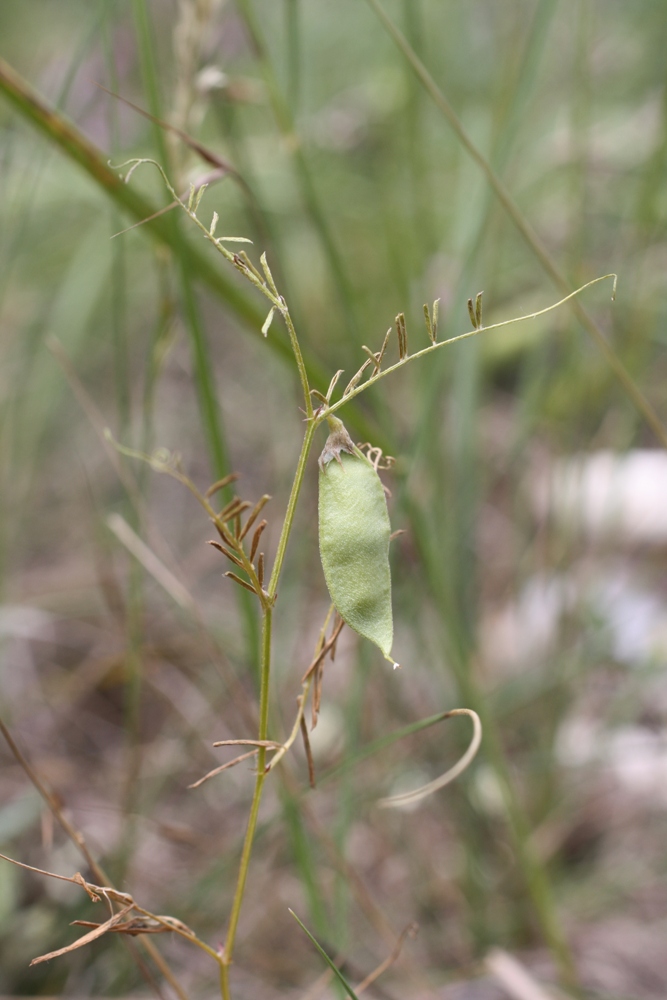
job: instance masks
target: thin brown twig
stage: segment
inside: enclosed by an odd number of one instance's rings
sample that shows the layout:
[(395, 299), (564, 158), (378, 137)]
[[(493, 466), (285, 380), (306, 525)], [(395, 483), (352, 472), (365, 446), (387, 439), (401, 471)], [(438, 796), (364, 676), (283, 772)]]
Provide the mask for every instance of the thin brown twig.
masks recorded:
[(109, 919), (78, 939), (70, 944), (59, 949), (37, 957), (31, 960), (30, 967), (34, 966), (71, 952), (90, 943), (105, 934), (123, 921), (124, 917), (134, 909), (134, 904), (130, 903), (114, 914)]
[(418, 924), (415, 922), (410, 922), (403, 930), (400, 934), (389, 956), (372, 971), (355, 989), (355, 993), (358, 995), (363, 992), (373, 983), (390, 967), (396, 962), (399, 957), (406, 938), (414, 938), (418, 930)]
[(311, 729), (315, 729), (319, 717), (321, 702), (323, 676), (324, 672), (324, 661), (321, 661), (314, 673), (314, 682), (311, 707)]
[(275, 741), (267, 740), (243, 739), (233, 739), (229, 740), (217, 741), (213, 743), (213, 747), (225, 746), (248, 745), (248, 746), (261, 747), (272, 749), (280, 749), (283, 745)]
[(304, 715), (302, 713), (300, 720), (300, 728), (308, 765), (309, 781), (311, 789), (316, 788), (315, 768), (310, 743), (307, 726)]
[(330, 638), (324, 645), (321, 650), (312, 661), (302, 678), (302, 683), (306, 681), (311, 675), (323, 662), (327, 655), (335, 646), (339, 635), (345, 623), (342, 619), (339, 619)]
[[(15, 758), (39, 793), (66, 834), (75, 845), (86, 861), (91, 871), (100, 884), (112, 887), (112, 882), (90, 852), (83, 836), (69, 821), (64, 814), (57, 797), (48, 789), (15, 742), (4, 721), (0, 717), (0, 730)], [(188, 996), (152, 941), (142, 940), (142, 945), (165, 979), (176, 993), (180, 1000), (188, 1000)]]
[(215, 768), (192, 784), (188, 785), (188, 789), (194, 789), (199, 787), (208, 780), (228, 769), (256, 755), (259, 748), (254, 749), (241, 755), (226, 763)]
[[(316, 653), (314, 673), (310, 667), (302, 681), (301, 691), (297, 698), (297, 715), (289, 736), (266, 767), (267, 773), (276, 767), (295, 742), (304, 723), (305, 710), (311, 685), (315, 676), (316, 687), (313, 696), (313, 716), (312, 727), (315, 727), (319, 706), (317, 684), (322, 671), (323, 655), (330, 651), (333, 659), (337, 637), (342, 627), (342, 620), (337, 620), (333, 633), (329, 641), (325, 642), (325, 633), (335, 609), (331, 604), (316, 644)], [(312, 782), (314, 778), (311, 760), (309, 758), (309, 774)], [(305, 752), (309, 753), (309, 743)]]
[[(310, 833), (324, 848), (334, 868), (340, 872), (348, 883), (352, 894), (360, 909), (370, 924), (389, 948), (394, 948), (398, 934), (383, 909), (374, 899), (363, 879), (348, 860), (312, 810), (309, 799), (301, 795), (298, 781), (288, 761), (285, 765), (280, 771), (281, 777), (289, 794), (299, 799), (299, 807)], [(408, 953), (404, 958), (404, 966), (414, 981), (418, 992), (430, 995), (431, 990), (429, 982), (418, 963), (414, 962)], [(307, 1000), (315, 1000), (320, 991), (311, 989), (307, 995)], [(328, 980), (327, 973), (331, 971), (327, 969), (317, 984), (325, 985)], [(337, 955), (335, 962), (341, 957)]]
[[(153, 925), (158, 925), (187, 939), (212, 957), (218, 965), (222, 964), (221, 955), (199, 938), (190, 928), (177, 918), (170, 916), (156, 914), (140, 906), (130, 894), (121, 892), (110, 886), (100, 886), (86, 881), (78, 872), (73, 876), (65, 876), (22, 863), (4, 855), (0, 855), (5, 860), (14, 865), (48, 877), (72, 883), (83, 888), (93, 902), (99, 902), (103, 899), (108, 903), (111, 915), (107, 921), (100, 923), (77, 921), (72, 923), (92, 927), (93, 931), (79, 938), (69, 945), (32, 960), (31, 965), (35, 965), (80, 948), (118, 926), (123, 933), (141, 934), (146, 932), (137, 918), (123, 924), (123, 919), (132, 909), (150, 922), (147, 933), (157, 933)], [(114, 914), (112, 907), (112, 901), (122, 905), (122, 909)]]
[(126, 98), (110, 90), (101, 84), (96, 82), (97, 87), (109, 95), (120, 101), (148, 120), (177, 136), (207, 163), (225, 174), (229, 174), (247, 191), (249, 190), (245, 181), (238, 171), (232, 164), (219, 154), (214, 152), (203, 145), (180, 128), (155, 116)]

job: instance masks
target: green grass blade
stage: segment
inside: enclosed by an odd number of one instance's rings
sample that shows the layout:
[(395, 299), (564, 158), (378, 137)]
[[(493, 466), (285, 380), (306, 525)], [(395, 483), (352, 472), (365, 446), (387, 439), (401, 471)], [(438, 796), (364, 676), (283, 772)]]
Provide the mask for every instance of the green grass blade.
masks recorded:
[(328, 921), (324, 899), (320, 883), (321, 879), (314, 843), (305, 825), (304, 815), (300, 805), (299, 796), (295, 795), (283, 771), (283, 778), (279, 792), (281, 800), (284, 820), (294, 860), (300, 875), (303, 889), (307, 898), (310, 915), (318, 934), (324, 934)]
[[(179, 273), (183, 311), (192, 351), (201, 419), (207, 441), (212, 470), (214, 478), (221, 478), (230, 472), (227, 446), (213, 376), (214, 367), (211, 360), (192, 279), (192, 271), (186, 262), (181, 261)], [(162, 113), (149, 14), (144, 0), (134, 0), (133, 7), (141, 70), (150, 112), (156, 118), (160, 118)], [(169, 154), (164, 129), (153, 123), (153, 134), (159, 158), (169, 174)], [(176, 240), (181, 220), (176, 214), (170, 214), (166, 223), (174, 232)], [(230, 486), (223, 494), (226, 503), (231, 499), (232, 492)]]
[(335, 780), (352, 769), (356, 768), (358, 764), (383, 751), (402, 739), (428, 728), (443, 720), (448, 712), (444, 711), (414, 723), (409, 724), (379, 738), (361, 747), (340, 763), (318, 777), (318, 787), (322, 787), (325, 783)]
[[(105, 192), (110, 199), (136, 222), (148, 219), (158, 210), (155, 204), (146, 199), (109, 167), (103, 153), (70, 122), (46, 103), (36, 91), (0, 57), (0, 91), (18, 110), (22, 116), (40, 131), (66, 155), (80, 166)], [(197, 280), (223, 301), (245, 328), (260, 336), (266, 313), (264, 309), (259, 309), (250, 296), (227, 277), (215, 258), (200, 251), (174, 229), (167, 216), (162, 215), (145, 222), (141, 228), (159, 242), (169, 247), (188, 267)], [(331, 377), (304, 343), (302, 349), (310, 383), (315, 388), (325, 390)], [(351, 407), (348, 420), (362, 438), (378, 440), (377, 429), (368, 421), (357, 407)], [(268, 336), (268, 347), (293, 368), (293, 357), (287, 337), (279, 335)]]
[(325, 253), (345, 314), (348, 335), (356, 343), (358, 330), (354, 307), (354, 290), (341, 253), (334, 238), (329, 221), (322, 206), (309, 164), (304, 154), (301, 140), (297, 135), (292, 112), (279, 87), (266, 45), (261, 34), (259, 23), (252, 6), (251, 0), (237, 0), (238, 7), (251, 38), (262, 71), (277, 125), (292, 155), (296, 176), (300, 186), (302, 198)]
[[(157, 207), (138, 193), (132, 186), (126, 185), (120, 176), (108, 166), (105, 156), (70, 122), (46, 103), (37, 92), (12, 69), (4, 60), (0, 59), (0, 92), (18, 109), (22, 116), (40, 130), (71, 159), (80, 165), (114, 202), (136, 222), (147, 219), (157, 211)], [(168, 217), (163, 215), (143, 224), (142, 229), (174, 251), (179, 258), (185, 258), (198, 278), (229, 306), (236, 316), (259, 335), (265, 318), (265, 311), (258, 308), (248, 295), (228, 279), (214, 260), (186, 242), (182, 236), (174, 232)], [(275, 337), (270, 339), (273, 349), (291, 360), (291, 351), (287, 343)], [(325, 386), (325, 377), (322, 373), (319, 381)]]
[(285, 0), (285, 24), (287, 40), (287, 64), (288, 68), (287, 91), (287, 98), (293, 116), (297, 113), (301, 88), (301, 21), (300, 0)]
[[(497, 137), (491, 159), (494, 169), (501, 173), (508, 161), (523, 120), (527, 103), (548, 37), (548, 30), (559, 0), (541, 0), (532, 20), (512, 94), (511, 102), (507, 111), (500, 110)], [(412, 449), (413, 463), (423, 454), (426, 461), (432, 461), (434, 451), (440, 447), (440, 442), (432, 433), (432, 415), (442, 384), (444, 373), (451, 364), (451, 358), (440, 357), (423, 373), (422, 407), (414, 445)], [(480, 264), (495, 202), (492, 191), (487, 188), (478, 220), (469, 238), (458, 280), (461, 289), (474, 289), (476, 279), (482, 272)], [(463, 311), (462, 307), (451, 310), (443, 325), (445, 340), (449, 329), (458, 329)]]
[[(231, 471), (228, 446), (214, 379), (215, 368), (210, 355), (194, 285), (195, 274), (188, 260), (181, 258), (179, 272), (182, 305), (192, 353), (201, 421), (206, 436), (210, 461), (214, 479), (222, 478)], [(162, 118), (162, 112), (149, 13), (145, 0), (134, 0), (133, 7), (143, 81), (151, 114), (156, 118)], [(254, 665), (259, 662), (259, 626), (254, 600), (246, 591), (237, 590), (237, 599), (243, 621), (248, 662)], [(159, 125), (153, 124), (154, 136), (160, 160), (168, 170), (169, 152), (164, 131)], [(177, 240), (181, 222), (177, 215), (171, 214), (166, 221)], [(221, 492), (224, 501), (228, 502), (234, 493), (231, 485)]]
[(290, 913), (294, 918), (308, 937), (344, 988), (348, 996), (353, 1000), (358, 1000), (357, 995), (351, 986), (331, 959), (292, 909), (288, 909)]
[[(378, 0), (367, 0), (382, 23), (412, 67), (422, 85), (449, 123), (462, 145), (483, 173), (501, 205), (526, 243), (556, 286), (567, 295), (571, 290), (570, 283), (565, 276), (491, 164), (470, 137), (450, 103), (405, 37), (387, 14)], [(667, 448), (667, 430), (652, 405), (607, 340), (602, 330), (580, 304), (573, 300), (572, 309), (578, 320), (590, 334), (616, 377), (663, 447)]]

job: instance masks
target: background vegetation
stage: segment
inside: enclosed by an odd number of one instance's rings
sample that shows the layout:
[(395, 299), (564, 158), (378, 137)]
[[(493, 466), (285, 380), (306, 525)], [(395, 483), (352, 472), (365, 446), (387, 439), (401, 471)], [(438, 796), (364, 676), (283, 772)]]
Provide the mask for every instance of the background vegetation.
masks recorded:
[[(201, 217), (220, 213), (219, 232), (252, 237), (255, 260), (264, 249), (288, 299), (315, 384), (323, 390), (337, 368), (351, 374), (403, 310), (412, 348), (426, 344), (421, 305), (440, 297), (441, 339), (469, 328), (466, 299), (483, 288), (487, 323), (538, 308), (562, 297), (545, 252), (571, 288), (612, 270), (621, 276), (615, 305), (598, 285), (585, 303), (645, 400), (666, 419), (667, 7), (659, 0), (386, 0), (386, 10), (539, 240), (543, 254), (496, 196), (435, 95), (367, 0), (26, 1), (0, 5), (0, 55), (103, 152), (96, 179), (79, 168), (83, 148), (27, 102), (0, 65), (1, 272), (0, 277), (0, 707), (13, 736), (116, 883), (154, 911), (182, 918), (215, 947), (223, 937), (254, 780), (244, 763), (193, 791), (186, 787), (225, 758), (212, 741), (253, 736), (258, 635), (253, 609), (222, 576), (205, 516), (180, 484), (119, 458), (104, 442), (102, 428), (133, 448), (180, 451), (186, 471), (203, 489), (227, 470), (238, 471), (243, 496), (270, 494), (267, 554), (273, 554), (302, 435), (297, 381), (279, 322), (261, 339), (264, 305), (174, 212), (110, 240), (137, 220), (169, 199), (156, 176), (139, 170), (119, 196), (103, 164), (154, 155), (181, 189), (213, 169), (189, 145), (97, 87), (99, 83), (188, 133), (233, 166), (203, 197)], [(325, 996), (321, 961), (287, 911), (293, 907), (355, 983), (387, 958), (410, 921), (421, 927), (392, 969), (369, 990), (379, 997), (496, 997), (485, 955), (496, 946), (520, 956), (538, 978), (573, 985), (572, 967), (588, 996), (641, 998), (665, 996), (667, 629), (663, 460), (658, 440), (576, 314), (567, 310), (443, 350), (372, 389), (342, 414), (356, 440), (372, 440), (398, 459), (390, 475), (392, 526), (406, 530), (392, 549), (398, 673), (347, 629), (325, 674), (321, 720), (311, 736), (319, 785), (310, 792), (304, 754), (296, 747), (267, 789), (234, 963), (238, 997)], [(28, 971), (30, 958), (74, 940), (71, 919), (102, 919), (80, 891), (4, 865), (0, 869), (0, 991), (17, 994), (124, 995), (148, 989), (131, 952), (112, 937)], [(288, 733), (301, 680), (328, 606), (316, 538), (316, 463), (313, 455), (278, 599), (272, 736)], [(1, 746), (0, 851), (22, 861), (70, 875), (84, 864), (10, 751)], [(469, 738), (465, 721), (429, 729), (366, 759), (364, 747), (412, 722), (461, 703), (480, 710), (486, 723), (483, 750), (464, 778), (412, 812), (380, 812), (375, 800), (440, 774)], [(215, 967), (183, 940), (157, 942), (190, 996), (215, 995)], [(558, 486), (569, 459), (596, 454), (569, 499)], [(136, 558), (137, 536), (161, 559), (157, 571)], [(610, 477), (617, 486), (613, 523), (603, 496)], [(638, 465), (613, 464), (612, 453), (627, 453)]]

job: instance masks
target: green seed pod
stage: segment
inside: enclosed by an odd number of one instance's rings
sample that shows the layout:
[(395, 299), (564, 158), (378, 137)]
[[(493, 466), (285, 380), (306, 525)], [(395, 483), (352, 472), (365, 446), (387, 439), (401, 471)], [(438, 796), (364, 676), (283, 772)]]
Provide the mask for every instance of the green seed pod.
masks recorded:
[(384, 489), (374, 466), (353, 443), (341, 421), (331, 416), (328, 420), (331, 432), (319, 460), (319, 538), (321, 558), (327, 585), (334, 606), (345, 622), (358, 633), (374, 642), (393, 665), (398, 666), (390, 656), (393, 636), (389, 558), (390, 525)]

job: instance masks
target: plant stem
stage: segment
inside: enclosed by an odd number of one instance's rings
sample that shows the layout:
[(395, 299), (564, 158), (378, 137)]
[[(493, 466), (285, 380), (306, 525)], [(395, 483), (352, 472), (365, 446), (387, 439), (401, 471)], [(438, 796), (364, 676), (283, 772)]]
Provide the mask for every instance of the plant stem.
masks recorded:
[(312, 420), (313, 414), (312, 401), (307, 371), (293, 323), (289, 311), (285, 308), (283, 315), (288, 331), (291, 345), (295, 358), (305, 402), (306, 411), (306, 415), (309, 420)]
[(517, 323), (527, 321), (548, 313), (573, 299), (585, 290), (599, 282), (612, 278), (613, 282), (612, 301), (615, 297), (616, 281), (616, 275), (612, 273), (596, 278), (577, 289), (555, 303), (538, 311), (495, 323), (478, 327), (463, 333), (435, 343), (412, 354), (408, 354), (386, 369), (378, 369), (364, 382), (349, 391), (334, 403), (330, 404), (326, 410), (320, 415), (322, 419), (328, 417), (379, 380), (401, 368), (406, 364), (431, 353), (441, 348), (475, 336), (483, 332), (487, 332)]
[[(267, 592), (269, 603), (264, 607), (261, 650), (260, 705), (259, 740), (267, 740), (268, 725), (272, 614), (279, 580), (310, 450), (316, 429), (325, 418), (372, 383), (413, 358), (429, 353), (448, 342), (442, 342), (431, 346), (377, 374), (316, 417), (312, 416), (312, 407), (307, 376), (296, 333), (286, 308), (282, 312), (287, 326), (304, 393), (309, 418), (298, 461)], [(230, 1000), (229, 971), (243, 899), (266, 771), (266, 748), (259, 747), (256, 782), (242, 852), (236, 888), (232, 905), (221, 970), (221, 993), (223, 1000)], [(541, 871), (528, 856), (526, 865), (531, 874), (531, 889), (539, 902), (538, 910), (547, 916), (544, 920), (548, 928), (547, 938), (553, 943), (571, 979), (571, 972), (549, 910), (544, 904), (545, 893)], [(526, 836), (516, 836), (523, 852), (527, 857), (528, 849)], [(480, 330), (475, 330), (451, 339), (448, 343), (474, 335)], [(510, 821), (515, 829), (518, 825), (516, 811), (511, 809)], [(479, 703), (484, 701), (477, 696), (475, 707), (480, 714)], [(503, 791), (509, 785), (503, 780)], [(505, 322), (493, 326), (504, 326)]]
[[(237, 928), (244, 894), (264, 782), (266, 775), (265, 768), (266, 748), (260, 745), (257, 756), (257, 771), (254, 791), (242, 851), (236, 888), (230, 915), (228, 928), (224, 946), (223, 963), (221, 967), (221, 993), (223, 1000), (230, 1000), (229, 981), (229, 967), (231, 963)], [(271, 653), (272, 608), (266, 608), (263, 615), (261, 658), (260, 716), (258, 739), (265, 740), (268, 728), (269, 687), (270, 677)]]
[[(156, 206), (126, 184), (116, 171), (109, 167), (105, 156), (71, 123), (50, 106), (4, 60), (0, 59), (0, 93), (16, 107), (24, 119), (30, 122), (41, 131), (71, 159), (80, 165), (117, 205), (136, 221), (147, 220), (142, 228), (149, 234), (171, 248), (177, 256), (187, 258), (200, 283), (204, 283), (229, 306), (233, 313), (258, 334), (264, 317), (249, 297), (216, 266), (207, 255), (188, 243), (170, 224), (167, 216), (162, 215), (155, 217)], [(287, 353), (286, 346), (274, 337), (274, 349), (280, 353)]]
[(321, 420), (311, 420), (308, 424), (297, 466), (286, 513), (279, 541), (273, 568), (269, 583), (268, 592), (271, 597), (275, 598), (277, 591), (277, 586), (293, 521), (299, 494), (304, 476), (308, 456), (315, 431)]
[[(309, 419), (302, 445), (282, 527), (267, 593), (271, 599), (271, 604), (263, 610), (262, 636), (261, 643), (260, 704), (258, 740), (266, 740), (268, 731), (273, 601), (277, 594), (277, 587), (295, 514), (296, 508), (315, 431), (320, 421)], [(232, 959), (235, 940), (244, 894), (264, 782), (266, 777), (266, 747), (260, 747), (258, 751), (256, 781), (242, 851), (235, 893), (230, 914), (220, 978), (222, 1000), (230, 1000), (229, 969)], [(294, 334), (293, 345), (299, 359), (298, 344)], [(290, 327), (290, 337), (294, 329)]]

